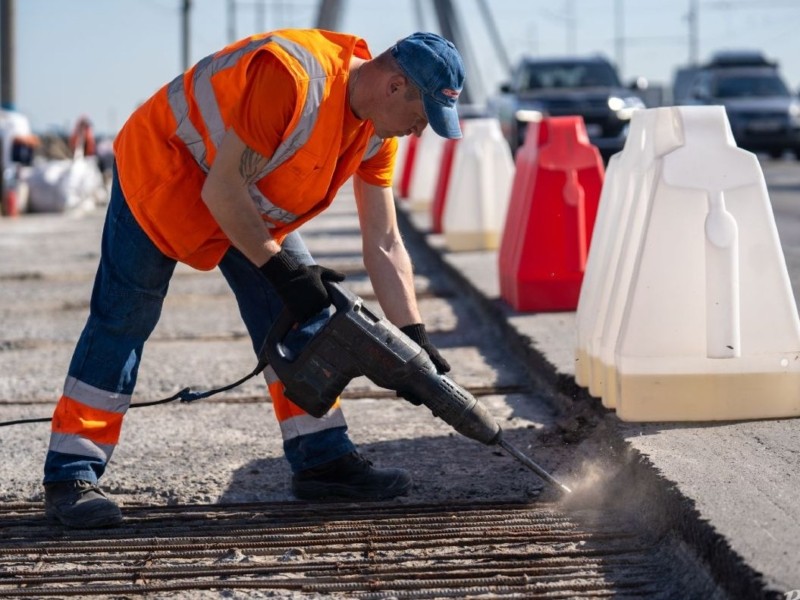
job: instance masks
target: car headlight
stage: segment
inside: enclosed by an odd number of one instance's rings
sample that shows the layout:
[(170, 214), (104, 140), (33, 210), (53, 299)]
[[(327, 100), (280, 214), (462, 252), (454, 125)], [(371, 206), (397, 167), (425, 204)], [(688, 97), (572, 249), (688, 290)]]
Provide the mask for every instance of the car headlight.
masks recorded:
[(789, 105), (789, 109), (788, 111), (789, 115), (789, 119), (792, 127), (800, 128), (800, 103), (793, 102)]
[(515, 113), (515, 119), (519, 122), (531, 122), (538, 123), (543, 119), (544, 115), (541, 111), (533, 109), (518, 109)]
[(608, 100), (608, 106), (610, 110), (614, 111), (618, 119), (625, 121), (630, 120), (634, 111), (644, 108), (646, 107), (640, 98), (636, 96), (629, 96), (625, 97), (611, 96)]

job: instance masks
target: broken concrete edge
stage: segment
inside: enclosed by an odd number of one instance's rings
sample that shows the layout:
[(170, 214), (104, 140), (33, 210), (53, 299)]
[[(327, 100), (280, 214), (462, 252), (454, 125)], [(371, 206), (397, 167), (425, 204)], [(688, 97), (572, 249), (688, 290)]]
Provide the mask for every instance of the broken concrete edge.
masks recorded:
[(665, 478), (656, 465), (629, 444), (619, 429), (617, 417), (575, 383), (574, 378), (559, 372), (543, 353), (535, 348), (532, 340), (514, 327), (508, 318), (512, 311), (502, 300), (487, 297), (437, 250), (428, 243), (427, 232), (417, 228), (407, 213), (398, 207), (396, 211), (401, 234), (406, 239), (416, 242), (408, 249), (411, 255), (419, 251), (443, 269), (463, 294), (464, 298), (473, 303), (494, 322), (516, 356), (531, 367), (528, 375), (534, 388), (544, 391), (551, 408), (564, 420), (590, 416), (591, 428), (583, 437), (599, 435), (606, 446), (611, 448), (620, 468), (613, 483), (614, 493), (605, 496), (611, 510), (630, 503), (637, 505), (636, 525), (655, 536), (662, 537), (671, 534), (687, 545), (705, 565), (718, 586), (733, 598), (756, 598), (783, 599), (783, 592), (767, 588), (762, 574), (754, 569), (733, 549), (725, 538), (697, 510), (693, 499), (683, 494), (675, 483)]

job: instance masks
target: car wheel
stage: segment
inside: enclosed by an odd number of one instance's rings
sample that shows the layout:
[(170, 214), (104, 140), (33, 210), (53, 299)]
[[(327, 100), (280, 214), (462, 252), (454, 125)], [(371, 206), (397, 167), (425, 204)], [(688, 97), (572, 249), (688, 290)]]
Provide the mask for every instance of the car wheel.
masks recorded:
[(768, 155), (773, 159), (781, 159), (784, 153), (784, 149), (782, 148), (773, 148), (768, 151)]

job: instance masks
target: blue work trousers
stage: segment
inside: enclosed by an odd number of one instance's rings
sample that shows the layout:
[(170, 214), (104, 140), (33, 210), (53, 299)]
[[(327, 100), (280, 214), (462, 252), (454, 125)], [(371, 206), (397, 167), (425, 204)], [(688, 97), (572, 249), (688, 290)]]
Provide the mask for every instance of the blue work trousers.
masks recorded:
[[(90, 314), (74, 351), (67, 376), (86, 388), (129, 397), (133, 394), (144, 345), (158, 322), (176, 261), (164, 255), (153, 243), (134, 218), (123, 195), (115, 169), (111, 195), (102, 236), (101, 257), (91, 297)], [(235, 296), (255, 352), (259, 351), (270, 327), (282, 309), (282, 301), (266, 278), (243, 254), (231, 247), (218, 265)], [(300, 436), (284, 442), (284, 452), (294, 472), (319, 465), (355, 450), (344, 425)], [(95, 483), (105, 470), (113, 445), (102, 452), (71, 453), (56, 450), (59, 446), (52, 441), (46, 457), (44, 483), (80, 479)], [(329, 315), (322, 313), (294, 331), (286, 346), (295, 351), (321, 327)], [(313, 260), (298, 233), (294, 232), (283, 241), (282, 248), (303, 263), (312, 264)], [(141, 410), (160, 410), (155, 407)]]

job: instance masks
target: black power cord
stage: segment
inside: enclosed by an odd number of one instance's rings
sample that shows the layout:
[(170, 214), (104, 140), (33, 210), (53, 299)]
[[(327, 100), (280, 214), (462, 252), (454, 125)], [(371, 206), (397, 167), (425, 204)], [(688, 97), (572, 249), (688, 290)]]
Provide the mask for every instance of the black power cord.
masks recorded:
[[(207, 398), (213, 395), (235, 388), (264, 370), (268, 362), (262, 353), (258, 363), (254, 370), (240, 379), (230, 384), (209, 390), (203, 391), (194, 391), (189, 387), (184, 388), (168, 398), (153, 401), (136, 403), (131, 403), (130, 408), (138, 408), (165, 404), (179, 399), (182, 403), (188, 403)], [(0, 422), (0, 427), (24, 424), (50, 422), (53, 418), (34, 418)]]

